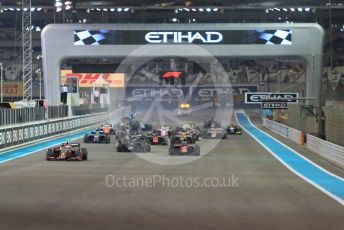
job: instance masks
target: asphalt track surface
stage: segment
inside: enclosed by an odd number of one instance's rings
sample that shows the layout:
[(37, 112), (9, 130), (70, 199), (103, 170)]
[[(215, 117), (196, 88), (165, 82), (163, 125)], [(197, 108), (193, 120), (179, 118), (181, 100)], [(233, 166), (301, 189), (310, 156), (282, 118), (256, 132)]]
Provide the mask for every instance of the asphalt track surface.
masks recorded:
[[(45, 162), (45, 150), (0, 165), (0, 229), (344, 229), (344, 207), (328, 196), (291, 172), (246, 133), (241, 136), (232, 136), (226, 140), (222, 140), (209, 154), (191, 163), (174, 166), (169, 166), (150, 163), (131, 153), (115, 153), (113, 144), (85, 144), (89, 151), (89, 160), (81, 162)], [(119, 178), (151, 178), (155, 175), (174, 178), (182, 176), (186, 178), (240, 178), (230, 187), (170, 187), (160, 184), (154, 187), (123, 187), (106, 185), (107, 174)], [(158, 154), (167, 154), (167, 148), (154, 146), (152, 152)]]

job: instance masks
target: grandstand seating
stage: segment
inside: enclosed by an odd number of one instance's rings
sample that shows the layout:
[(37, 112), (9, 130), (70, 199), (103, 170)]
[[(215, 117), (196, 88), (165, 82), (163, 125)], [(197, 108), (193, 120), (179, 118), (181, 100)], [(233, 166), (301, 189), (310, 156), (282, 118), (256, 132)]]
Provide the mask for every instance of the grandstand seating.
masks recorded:
[[(233, 65), (223, 65), (226, 73), (216, 70), (210, 75), (199, 70), (190, 70), (184, 66), (182, 61), (175, 63), (177, 68), (184, 68), (185, 76), (185, 80), (175, 79), (175, 84), (192, 84), (196, 79), (202, 84), (218, 83), (220, 84), (229, 82), (234, 83), (256, 84), (264, 82), (280, 82), (293, 84), (300, 83), (305, 81), (305, 73), (304, 66), (297, 62), (289, 62), (276, 63), (276, 61), (240, 61), (236, 60)], [(21, 31), (14, 28), (0, 27), (0, 39), (2, 42), (0, 45), (0, 61), (4, 66), (4, 76), (5, 80), (12, 80), (16, 81), (21, 79), (21, 53), (20, 49), (21, 41)], [(161, 63), (157, 65), (152, 62), (140, 66), (139, 69), (134, 66), (133, 71), (128, 73), (131, 77), (129, 84), (165, 84), (161, 79), (161, 72), (167, 70), (171, 67), (169, 63)], [(344, 58), (343, 51), (344, 47), (336, 45), (332, 52), (333, 62), (333, 66), (332, 70), (328, 67), (331, 54), (329, 51), (328, 41), (326, 41), (324, 56), (324, 64), (327, 66), (323, 68), (324, 79), (332, 80), (328, 78), (334, 74), (341, 74), (341, 80), (344, 76)], [(33, 56), (33, 63), (34, 69), (41, 68), (41, 60), (35, 59), (40, 53), (40, 32), (33, 30), (34, 49)], [(343, 38), (343, 33), (339, 32), (334, 32), (332, 38), (336, 41)], [(38, 77), (34, 73), (34, 78)]]

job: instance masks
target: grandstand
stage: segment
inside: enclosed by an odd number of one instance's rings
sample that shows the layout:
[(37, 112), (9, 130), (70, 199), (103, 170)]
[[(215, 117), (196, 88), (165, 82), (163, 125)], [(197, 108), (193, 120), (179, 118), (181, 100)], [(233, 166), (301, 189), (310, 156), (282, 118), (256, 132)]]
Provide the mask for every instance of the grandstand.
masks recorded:
[[(87, 4), (75, 3), (73, 11), (69, 10), (58, 11), (45, 1), (38, 1), (39, 5), (31, 9), (32, 13), (32, 32), (33, 98), (39, 98), (39, 87), (43, 85), (41, 81), (42, 68), (40, 35), (44, 26), (50, 23), (133, 23), (137, 22), (156, 23), (187, 23), (210, 22), (241, 23), (256, 22), (283, 22), (287, 23), (306, 22), (318, 22), (325, 30), (325, 38), (323, 62), (323, 77), (325, 85), (325, 99), (326, 103), (340, 106), (343, 99), (344, 77), (344, 30), (340, 5), (334, 5), (330, 16), (327, 7), (316, 7), (296, 12), (287, 9), (279, 10), (272, 8), (258, 8), (247, 5), (243, 9), (225, 8), (209, 13), (212, 17), (206, 17), (201, 13), (191, 13), (181, 8), (165, 7), (163, 11), (150, 8), (143, 9), (135, 7), (136, 2), (131, 2), (131, 6), (124, 8), (122, 13), (105, 6), (101, 8), (91, 7)], [(209, 74), (210, 67), (208, 66), (203, 69), (190, 61), (176, 58), (173, 67), (171, 60), (155, 60), (136, 64), (126, 68), (126, 74), (131, 78), (125, 82), (130, 85), (141, 84), (171, 84), (161, 79), (163, 71), (180, 70), (184, 73), (181, 78), (173, 80), (173, 84), (186, 85), (194, 84), (196, 78), (199, 85), (214, 84), (249, 84), (258, 85), (258, 90), (265, 91), (275, 91), (294, 90), (300, 92), (303, 96), (305, 84), (305, 65), (302, 60), (295, 59), (285, 60), (224, 60), (218, 57), (226, 73), (214, 70)], [(22, 85), (22, 54), (21, 7), (12, 5), (13, 1), (3, 1), (0, 7), (0, 62), (4, 63), (3, 80), (7, 82), (14, 82)], [(108, 63), (114, 65), (113, 72), (122, 60), (89, 59), (91, 60), (65, 60), (60, 69), (71, 69), (75, 63), (95, 64)], [(8, 101), (20, 98), (19, 91), (17, 95), (5, 96), (3, 100)], [(80, 89), (86, 98), (91, 93), (89, 89)], [(93, 71), (105, 72), (101, 67)], [(150, 17), (145, 16), (149, 12)], [(232, 13), (227, 14), (227, 10)]]

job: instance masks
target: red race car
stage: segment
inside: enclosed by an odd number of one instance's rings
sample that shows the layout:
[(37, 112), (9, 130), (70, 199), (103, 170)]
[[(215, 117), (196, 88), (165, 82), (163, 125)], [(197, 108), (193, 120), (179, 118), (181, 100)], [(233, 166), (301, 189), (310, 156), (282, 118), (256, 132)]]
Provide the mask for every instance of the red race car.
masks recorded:
[(88, 153), (87, 149), (83, 148), (81, 148), (79, 143), (70, 143), (66, 142), (68, 143), (62, 143), (59, 147), (49, 148), (46, 155), (46, 159), (49, 161), (63, 160), (70, 161), (78, 161), (87, 160), (88, 158)]
[(167, 135), (163, 135), (162, 131), (160, 130), (154, 130), (154, 131), (147, 134), (147, 137), (151, 144), (152, 145), (167, 145), (168, 143), (168, 137)]
[(188, 134), (183, 133), (179, 133), (178, 135), (172, 137), (171, 139), (171, 143), (169, 149), (169, 155), (184, 155), (199, 156), (200, 154), (200, 146), (194, 142), (193, 138), (187, 133)]

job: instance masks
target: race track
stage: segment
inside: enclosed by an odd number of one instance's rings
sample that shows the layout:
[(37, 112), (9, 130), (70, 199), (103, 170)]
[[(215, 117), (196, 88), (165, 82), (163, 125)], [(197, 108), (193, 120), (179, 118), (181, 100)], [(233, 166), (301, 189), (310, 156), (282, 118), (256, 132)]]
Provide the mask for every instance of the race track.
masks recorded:
[[(85, 144), (89, 151), (89, 160), (82, 162), (48, 162), (44, 159), (45, 151), (40, 152), (7, 162), (0, 165), (0, 229), (120, 229), (343, 229), (344, 223), (343, 215), (344, 207), (333, 199), (292, 173), (245, 132), (242, 136), (232, 136), (220, 142), (210, 153), (191, 163), (173, 166), (154, 164), (144, 160), (132, 153), (118, 153), (114, 151), (114, 144)], [(137, 178), (147, 178), (156, 175), (171, 178), (183, 177), (200, 178), (212, 177), (217, 178), (238, 178), (237, 183), (230, 187), (169, 187), (160, 185), (153, 187), (130, 187), (106, 186), (106, 180), (108, 175), (116, 177)], [(167, 154), (167, 148), (154, 146), (152, 152), (158, 154)]]

